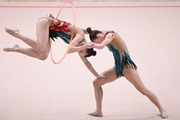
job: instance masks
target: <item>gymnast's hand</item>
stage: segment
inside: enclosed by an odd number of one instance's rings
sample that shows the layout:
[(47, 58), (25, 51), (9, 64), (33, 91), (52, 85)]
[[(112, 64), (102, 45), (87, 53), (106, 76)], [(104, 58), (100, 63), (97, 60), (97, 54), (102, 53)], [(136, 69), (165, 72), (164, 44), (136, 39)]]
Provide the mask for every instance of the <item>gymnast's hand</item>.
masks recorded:
[(105, 73), (100, 73), (102, 74), (99, 74), (97, 78), (99, 79), (108, 78), (103, 74)]
[(89, 42), (86, 44), (86, 48), (92, 48), (94, 44), (93, 42)]

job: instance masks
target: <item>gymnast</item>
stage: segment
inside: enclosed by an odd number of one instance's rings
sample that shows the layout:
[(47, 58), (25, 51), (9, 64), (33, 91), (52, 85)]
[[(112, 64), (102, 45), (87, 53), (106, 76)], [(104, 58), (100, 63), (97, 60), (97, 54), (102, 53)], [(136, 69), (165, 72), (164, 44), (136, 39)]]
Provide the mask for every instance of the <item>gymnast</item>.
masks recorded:
[[(78, 54), (81, 59), (89, 70), (98, 78), (105, 78), (105, 76), (101, 75), (98, 74), (94, 69), (91, 64), (87, 59), (86, 57), (95, 56), (97, 52), (92, 49), (93, 43), (89, 42), (91, 43), (86, 42), (85, 37), (84, 39), (84, 34), (88, 34), (85, 30), (80, 28), (76, 26), (75, 27), (71, 24), (65, 21), (60, 20), (56, 20), (50, 13), (50, 15), (46, 17), (42, 17), (37, 20), (36, 27), (36, 35), (37, 39), (36, 40), (25, 36), (21, 34), (20, 34), (18, 30), (13, 30), (6, 28), (5, 31), (9, 34), (21, 40), (31, 47), (29, 48), (22, 48), (17, 44), (12, 47), (9, 47), (2, 49), (6, 52), (14, 52), (21, 53), (28, 56), (39, 59), (40, 60), (46, 60), (48, 56), (50, 50), (51, 45), (50, 40), (51, 38), (54, 42), (57, 37), (60, 37), (65, 43), (69, 44), (69, 41), (71, 37), (72, 30), (74, 30), (74, 34), (73, 39), (67, 52), (68, 54), (71, 53), (78, 52)], [(91, 54), (86, 54), (89, 53)]]
[(94, 91), (96, 103), (96, 108), (94, 112), (90, 113), (88, 113), (89, 115), (99, 117), (103, 117), (102, 108), (102, 102), (103, 94), (102, 85), (112, 82), (123, 76), (132, 84), (133, 84), (136, 89), (144, 95), (148, 97), (151, 102), (158, 108), (162, 118), (166, 118), (168, 117), (168, 113), (165, 110), (161, 105), (157, 97), (153, 92), (146, 88), (146, 87), (143, 83), (137, 71), (137, 67), (136, 65), (131, 58), (127, 47), (125, 43), (121, 37), (116, 32), (112, 31), (105, 31), (93, 30), (89, 27), (86, 29), (89, 34), (89, 36), (90, 40), (94, 43), (93, 46), (93, 48), (99, 49), (103, 49), (106, 45), (108, 48), (113, 54), (115, 62), (115, 66), (107, 70), (102, 73), (106, 78), (101, 78), (103, 79), (96, 78), (93, 82)]
[(84, 32), (86, 32), (86, 31), (76, 26), (73, 28), (73, 25), (65, 21), (59, 20), (57, 21), (50, 13), (50, 15), (46, 17), (42, 17), (37, 20), (36, 27), (36, 35), (37, 39), (36, 40), (25, 36), (21, 34), (20, 34), (18, 30), (13, 30), (6, 28), (5, 31), (11, 35), (21, 40), (31, 47), (32, 48), (22, 48), (18, 45), (17, 44), (12, 47), (8, 47), (3, 49), (4, 51), (9, 52), (16, 52), (20, 53), (42, 60), (46, 60), (48, 56), (50, 49), (51, 45), (50, 44), (50, 40), (51, 38), (54, 42), (55, 40), (55, 38), (59, 37), (65, 42), (69, 44), (69, 41), (71, 37), (71, 33), (73, 29), (74, 31), (74, 34), (72, 42), (70, 47), (69, 48), (68, 53), (78, 52), (79, 51), (86, 48), (91, 48), (93, 44), (89, 44), (77, 45), (87, 41), (84, 39)]

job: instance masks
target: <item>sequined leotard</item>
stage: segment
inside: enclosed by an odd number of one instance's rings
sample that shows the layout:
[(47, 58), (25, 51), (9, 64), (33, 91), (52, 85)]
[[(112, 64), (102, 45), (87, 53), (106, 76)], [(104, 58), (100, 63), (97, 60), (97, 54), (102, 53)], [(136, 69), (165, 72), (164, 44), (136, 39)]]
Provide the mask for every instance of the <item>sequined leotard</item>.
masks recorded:
[[(65, 43), (69, 44), (69, 40), (71, 39), (71, 35), (67, 34), (67, 33), (71, 32), (70, 31), (68, 27), (70, 24), (71, 26), (71, 24), (65, 21), (57, 20), (57, 22), (50, 26), (49, 29), (49, 36), (54, 42), (59, 36)], [(54, 19), (54, 18), (50, 13), (49, 17)]]
[[(125, 48), (127, 51), (127, 48), (124, 42), (125, 41), (121, 41), (120, 43), (115, 42), (115, 40), (113, 41), (113, 42), (107, 45), (108, 49), (113, 53), (114, 61), (115, 59), (115, 65), (116, 75), (117, 77), (124, 76), (122, 70), (128, 68), (137, 69), (137, 66), (136, 65), (132, 60), (128, 52), (128, 50), (126, 53)], [(116, 34), (115, 33), (114, 31), (109, 31), (105, 33), (107, 34), (106, 35), (110, 33)], [(115, 39), (118, 40), (120, 39)], [(119, 44), (122, 43), (121, 45)], [(124, 48), (121, 47), (123, 46)]]

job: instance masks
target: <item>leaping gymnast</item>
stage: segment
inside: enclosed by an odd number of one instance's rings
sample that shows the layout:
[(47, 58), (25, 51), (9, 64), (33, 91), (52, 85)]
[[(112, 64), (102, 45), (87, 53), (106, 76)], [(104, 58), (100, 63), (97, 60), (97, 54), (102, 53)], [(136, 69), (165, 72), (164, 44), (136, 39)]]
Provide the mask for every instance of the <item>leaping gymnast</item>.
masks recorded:
[(51, 47), (50, 39), (54, 40), (55, 42), (55, 38), (60, 37), (65, 43), (69, 44), (72, 33), (71, 35), (72, 30), (74, 30), (74, 35), (68, 50), (67, 53), (72, 53), (77, 52), (81, 59), (89, 70), (93, 73), (95, 77), (100, 78), (105, 78), (105, 76), (97, 73), (94, 69), (90, 62), (88, 61), (86, 57), (93, 56), (97, 55), (96, 54), (96, 50), (95, 52), (92, 47), (94, 43), (87, 43), (84, 37), (84, 34), (88, 34), (86, 30), (73, 25), (65, 21), (60, 20), (56, 20), (50, 13), (50, 15), (46, 17), (42, 17), (37, 20), (36, 27), (36, 35), (37, 39), (33, 39), (25, 36), (21, 34), (18, 30), (14, 30), (6, 28), (5, 31), (9, 34), (21, 40), (31, 47), (29, 48), (22, 48), (17, 44), (12, 47), (9, 47), (2, 49), (6, 52), (14, 52), (21, 53), (28, 56), (36, 58), (40, 60), (46, 60), (49, 54)]
[[(68, 44), (71, 37), (71, 33), (73, 29), (74, 30), (74, 33), (72, 42), (70, 47), (69, 48), (68, 53), (72, 53), (80, 51), (87, 48), (91, 48), (92, 46), (92, 44), (88, 44), (85, 39), (84, 36), (84, 32), (86, 32), (84, 29), (84, 31), (78, 27), (76, 26), (73, 28), (73, 25), (65, 21), (59, 20), (57, 21), (50, 13), (50, 15), (46, 17), (42, 17), (37, 20), (36, 27), (36, 35), (37, 39), (33, 39), (20, 34), (18, 30), (13, 30), (6, 28), (5, 31), (11, 35), (21, 40), (30, 46), (32, 48), (22, 48), (18, 45), (16, 44), (15, 46), (11, 47), (4, 48), (3, 50), (7, 52), (16, 52), (21, 53), (27, 55), (31, 57), (37, 58), (41, 60), (46, 60), (48, 56), (50, 49), (50, 40), (51, 38), (54, 42), (55, 40), (54, 38), (60, 37), (62, 40)], [(82, 45), (82, 43), (87, 43), (85, 44)], [(77, 45), (80, 44), (81, 44), (81, 45)]]

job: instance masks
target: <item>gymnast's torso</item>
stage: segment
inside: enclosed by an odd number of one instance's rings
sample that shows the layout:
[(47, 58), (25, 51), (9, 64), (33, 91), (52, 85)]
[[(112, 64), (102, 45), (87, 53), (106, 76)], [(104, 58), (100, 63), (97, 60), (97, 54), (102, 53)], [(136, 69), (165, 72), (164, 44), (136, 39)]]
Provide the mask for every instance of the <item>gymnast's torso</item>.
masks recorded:
[[(61, 38), (65, 43), (69, 44), (69, 40), (71, 39), (71, 35), (74, 35), (72, 36), (73, 38), (78, 34), (79, 34), (83, 35), (83, 39), (84, 38), (84, 34), (83, 30), (76, 26), (71, 24), (71, 23), (61, 20), (57, 19), (57, 20), (50, 14), (51, 15), (44, 17), (39, 18), (42, 19), (47, 19), (49, 22), (49, 36), (54, 42), (58, 37)], [(85, 41), (85, 39), (81, 40), (83, 41), (80, 41), (80, 43)]]
[(131, 58), (127, 47), (124, 41), (123, 40), (116, 32), (112, 31), (106, 31), (104, 32), (106, 36), (107, 35), (109, 34), (112, 35), (112, 39), (113, 38), (111, 42), (107, 45), (108, 48), (113, 54), (115, 62), (115, 66), (116, 74), (117, 77), (124, 76), (123, 71), (125, 69), (129, 68), (133, 69), (137, 69), (137, 66), (136, 65)]
[(125, 52), (129, 54), (129, 51), (124, 41), (116, 32), (112, 31), (105, 31), (106, 35), (109, 34), (111, 34), (113, 39), (112, 40), (110, 43), (112, 45), (119, 51), (121, 55), (124, 55), (124, 51)]

